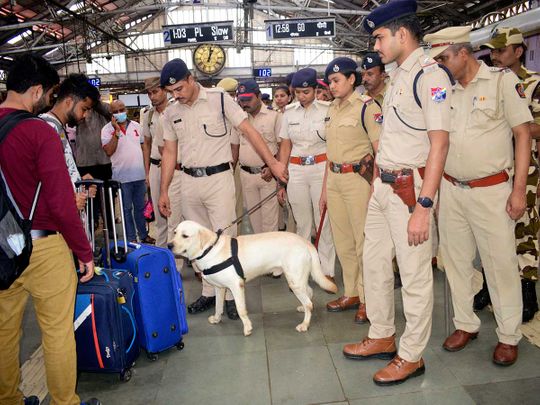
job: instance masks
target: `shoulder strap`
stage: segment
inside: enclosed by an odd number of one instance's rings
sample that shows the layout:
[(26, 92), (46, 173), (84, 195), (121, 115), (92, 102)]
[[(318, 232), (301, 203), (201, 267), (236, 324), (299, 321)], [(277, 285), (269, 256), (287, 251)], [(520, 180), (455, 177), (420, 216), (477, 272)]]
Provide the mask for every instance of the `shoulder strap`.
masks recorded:
[[(365, 115), (367, 108), (367, 104), (365, 103), (364, 102), (362, 107), (361, 114), (361, 123), (363, 128), (367, 135), (367, 128), (365, 124)], [(373, 101), (382, 109), (382, 107), (378, 101), (374, 98), (373, 97)]]
[(151, 127), (152, 120), (154, 113), (154, 108), (151, 108), (148, 113), (147, 124), (148, 130), (150, 130), (150, 125)]
[[(420, 99), (418, 95), (417, 88), (418, 82), (420, 78), (424, 72), (424, 69), (421, 69), (416, 75), (413, 82), (413, 94), (415, 101), (418, 106), (418, 107), (422, 108), (422, 105)], [(447, 67), (441, 64), (437, 65), (446, 72), (449, 78), (452, 85), (456, 84), (455, 83), (453, 76), (450, 71)]]
[(243, 269), (238, 257), (238, 242), (236, 238), (231, 238), (231, 254), (233, 262), (234, 267), (238, 275), (243, 279), (245, 279)]
[(222, 115), (225, 120), (226, 116), (225, 118), (224, 102), (224, 93), (222, 92), (220, 92), (221, 111)]

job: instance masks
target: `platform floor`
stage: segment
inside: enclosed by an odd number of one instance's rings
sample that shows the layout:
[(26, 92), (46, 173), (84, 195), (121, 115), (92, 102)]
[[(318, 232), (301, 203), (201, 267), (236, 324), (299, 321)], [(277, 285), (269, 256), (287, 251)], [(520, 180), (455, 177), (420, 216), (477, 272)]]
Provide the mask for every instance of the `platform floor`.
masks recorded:
[[(333, 297), (315, 286), (315, 312), (308, 333), (297, 333), (294, 326), (301, 321), (303, 315), (296, 312), (297, 300), (289, 291), (284, 279), (260, 278), (247, 285), (247, 302), (254, 330), (249, 338), (242, 335), (241, 321), (232, 321), (225, 317), (220, 325), (210, 325), (206, 320), (210, 312), (188, 316), (190, 331), (185, 337), (185, 348), (181, 351), (173, 349), (160, 355), (157, 361), (151, 362), (142, 354), (136, 364), (132, 381), (121, 383), (116, 375), (81, 374), (78, 391), (83, 399), (95, 396), (106, 405), (133, 404), (147, 405), (154, 404), (210, 405), (345, 404), (357, 405), (412, 404), (540, 404), (540, 349), (523, 339), (520, 344), (520, 359), (513, 367), (501, 368), (491, 362), (492, 351), (497, 341), (493, 314), (486, 309), (479, 314), (483, 324), (479, 337), (461, 352), (449, 353), (440, 347), (445, 337), (443, 289), (443, 273), (435, 271), (435, 304), (432, 336), (425, 354), (426, 374), (395, 387), (378, 387), (372, 381), (372, 374), (387, 363), (382, 360), (356, 361), (345, 359), (342, 354), (343, 344), (361, 339), (367, 332), (369, 326), (353, 324), (354, 311), (332, 314), (325, 310), (324, 304)], [(24, 324), (22, 360), (26, 360), (39, 346), (40, 335), (30, 304)], [(189, 268), (184, 277), (184, 285), (189, 303), (200, 294), (200, 285)], [(396, 317), (398, 337), (404, 327), (400, 290), (396, 290)]]

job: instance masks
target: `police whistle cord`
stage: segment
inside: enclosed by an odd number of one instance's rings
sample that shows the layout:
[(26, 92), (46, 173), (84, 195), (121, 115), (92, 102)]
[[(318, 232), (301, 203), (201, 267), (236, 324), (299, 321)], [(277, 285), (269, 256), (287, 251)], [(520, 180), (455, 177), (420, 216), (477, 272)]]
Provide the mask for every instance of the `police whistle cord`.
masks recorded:
[(318, 250), (318, 246), (320, 239), (325, 218), (327, 210), (327, 206), (325, 205), (321, 214), (321, 217), (318, 229), (317, 231), (314, 245), (317, 250)]
[(220, 233), (224, 232), (224, 231), (233, 226), (243, 221), (243, 220), (246, 216), (250, 215), (259, 209), (267, 202), (277, 195), (278, 191), (278, 189), (277, 189), (258, 203), (248, 210), (242, 215), (236, 219), (230, 224), (224, 228), (220, 230)]

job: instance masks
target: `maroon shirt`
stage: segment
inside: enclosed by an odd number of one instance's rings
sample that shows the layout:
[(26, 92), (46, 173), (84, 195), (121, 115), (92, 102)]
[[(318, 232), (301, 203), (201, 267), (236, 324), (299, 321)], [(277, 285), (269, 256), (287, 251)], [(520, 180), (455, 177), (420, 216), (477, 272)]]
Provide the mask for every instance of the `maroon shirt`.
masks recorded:
[[(86, 263), (92, 261), (93, 255), (76, 207), (74, 190), (67, 169), (60, 138), (51, 126), (44, 121), (36, 119), (22, 121), (13, 129), (0, 146), (0, 160), (3, 172), (14, 198), (18, 205), (24, 217), (28, 218), (38, 182), (41, 180), (42, 186), (33, 221), (32, 229), (57, 231), (61, 233), (69, 246), (79, 259)], [(0, 118), (15, 110), (10, 108), (0, 108)]]

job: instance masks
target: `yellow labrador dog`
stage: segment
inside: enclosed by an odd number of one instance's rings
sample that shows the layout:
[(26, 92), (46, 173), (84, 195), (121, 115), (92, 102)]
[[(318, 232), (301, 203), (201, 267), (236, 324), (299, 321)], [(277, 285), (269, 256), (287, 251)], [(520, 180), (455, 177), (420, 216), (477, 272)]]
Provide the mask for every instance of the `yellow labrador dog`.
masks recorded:
[(239, 315), (243, 323), (244, 335), (249, 336), (252, 331), (252, 325), (247, 313), (245, 298), (245, 283), (259, 276), (272, 273), (276, 267), (281, 267), (291, 289), (302, 304), (297, 310), (304, 313), (304, 321), (295, 327), (298, 332), (305, 332), (309, 328), (313, 306), (311, 299), (314, 292), (307, 283), (310, 275), (319, 286), (325, 290), (333, 293), (337, 293), (337, 286), (326, 278), (322, 272), (317, 251), (311, 244), (296, 234), (285, 232), (271, 232), (237, 237), (238, 249), (237, 256), (243, 270), (244, 280), (232, 264), (212, 274), (203, 274), (228, 260), (232, 258), (231, 237), (224, 234), (219, 235), (193, 221), (183, 221), (176, 229), (172, 248), (174, 253), (194, 261), (197, 268), (201, 270), (206, 281), (216, 287), (216, 297), (215, 314), (207, 318), (212, 325), (221, 322), (226, 288), (230, 289), (234, 297)]

